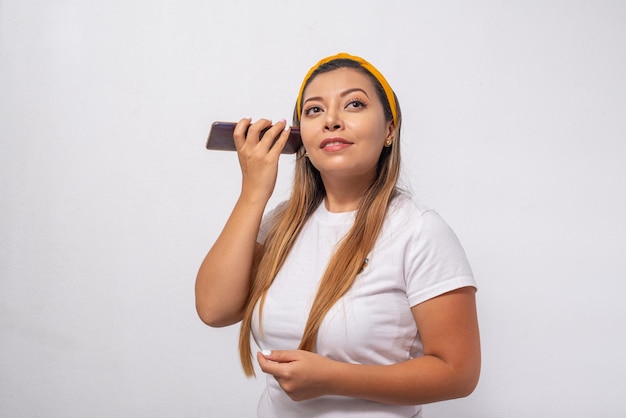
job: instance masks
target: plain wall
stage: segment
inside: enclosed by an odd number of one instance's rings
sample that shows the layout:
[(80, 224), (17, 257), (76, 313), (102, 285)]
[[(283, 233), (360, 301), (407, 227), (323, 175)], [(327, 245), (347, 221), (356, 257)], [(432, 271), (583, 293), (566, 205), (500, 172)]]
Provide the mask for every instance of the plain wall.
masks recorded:
[[(427, 406), (428, 417), (625, 417), (626, 247), (626, 2), (617, 1), (292, 1), (108, 0), (1, 0), (0, 11), (0, 416), (7, 417), (252, 417), (265, 379), (245, 380), (237, 359), (237, 327), (210, 329), (195, 314), (193, 287), (198, 265), (220, 231), (239, 192), (240, 174), (235, 153), (205, 151), (204, 143), (211, 121), (246, 117), (289, 118), (302, 77), (319, 58), (342, 51), (366, 57), (385, 74), (398, 95), (403, 110), (403, 182), (421, 200), (438, 210), (460, 236), (479, 282), (478, 301), (484, 359), (480, 384), (469, 398)], [(287, 197), (294, 157), (284, 156), (272, 205)]]

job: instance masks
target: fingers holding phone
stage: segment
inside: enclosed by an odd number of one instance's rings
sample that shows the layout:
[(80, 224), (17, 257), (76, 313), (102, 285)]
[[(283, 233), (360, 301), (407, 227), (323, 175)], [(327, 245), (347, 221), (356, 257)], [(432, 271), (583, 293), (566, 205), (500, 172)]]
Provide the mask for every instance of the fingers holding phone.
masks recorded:
[[(237, 150), (241, 150), (245, 147), (249, 149), (256, 149), (257, 146), (260, 146), (259, 151), (267, 154), (271, 150), (275, 153), (282, 153), (289, 136), (289, 128), (284, 118), (273, 125), (271, 120), (261, 119), (252, 124), (249, 123), (251, 119), (244, 119), (236, 126), (236, 134), (233, 133)], [(247, 128), (242, 135), (238, 135), (240, 131), (248, 122)], [(243, 136), (245, 141), (240, 141)]]
[(270, 120), (262, 119), (250, 125), (250, 119), (242, 119), (237, 125), (233, 134), (242, 171), (242, 193), (253, 199), (269, 200), (274, 189), (277, 177), (279, 156), (287, 140), (289, 132), (284, 130), (287, 123), (283, 120), (273, 125)]
[[(251, 125), (251, 118), (243, 118), (236, 124), (233, 130), (232, 136), (234, 141), (235, 150), (240, 151), (244, 145), (246, 141), (246, 137), (249, 129)], [(207, 148), (212, 149), (210, 147), (212, 143), (217, 142), (214, 138), (218, 134), (213, 132), (221, 128), (216, 128), (217, 124), (214, 124), (211, 131), (207, 144)], [(224, 137), (228, 135), (228, 133), (224, 134), (225, 133), (220, 132), (220, 137)], [(222, 127), (221, 131), (226, 131)], [(224, 143), (224, 140), (220, 141)], [(217, 149), (215, 146), (213, 149)]]
[(283, 151), (290, 136), (290, 129), (285, 119), (282, 119), (265, 131), (262, 131), (260, 141), (267, 152), (272, 153), (278, 157)]
[[(237, 147), (237, 151), (241, 151), (245, 149), (250, 150), (254, 150), (257, 145), (261, 142), (262, 136), (264, 136), (265, 132), (272, 128), (272, 121), (267, 119), (261, 119), (251, 124), (251, 118), (240, 120), (235, 128), (235, 132), (233, 132), (233, 137), (235, 140), (235, 146)], [(239, 132), (244, 126), (246, 127), (243, 132)]]
[[(206, 148), (210, 150), (232, 151), (236, 151), (240, 149), (245, 145), (247, 136), (252, 140), (249, 144), (257, 144), (259, 139), (265, 136), (272, 126), (271, 121), (264, 119), (258, 121), (252, 124), (250, 118), (244, 118), (237, 123), (216, 121), (212, 123), (208, 138), (206, 144)], [(294, 154), (301, 148), (302, 144), (299, 127), (292, 127), (288, 129), (289, 134), (286, 143), (277, 144), (276, 148), (283, 154)], [(278, 141), (282, 132), (276, 127), (269, 135), (274, 141)], [(255, 136), (249, 136), (252, 125), (261, 124)], [(271, 134), (275, 132), (275, 136)]]

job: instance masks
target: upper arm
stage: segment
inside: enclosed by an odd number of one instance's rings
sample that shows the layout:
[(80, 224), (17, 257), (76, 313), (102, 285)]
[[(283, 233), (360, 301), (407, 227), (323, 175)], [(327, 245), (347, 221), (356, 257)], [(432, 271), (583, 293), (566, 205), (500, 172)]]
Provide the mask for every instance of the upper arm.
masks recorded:
[(423, 344), (424, 355), (436, 357), (446, 363), (454, 372), (458, 374), (462, 381), (473, 389), (477, 383), (480, 372), (481, 355), (480, 350), (480, 343), (475, 296), (475, 288), (467, 286), (445, 293), (414, 306), (412, 310)]

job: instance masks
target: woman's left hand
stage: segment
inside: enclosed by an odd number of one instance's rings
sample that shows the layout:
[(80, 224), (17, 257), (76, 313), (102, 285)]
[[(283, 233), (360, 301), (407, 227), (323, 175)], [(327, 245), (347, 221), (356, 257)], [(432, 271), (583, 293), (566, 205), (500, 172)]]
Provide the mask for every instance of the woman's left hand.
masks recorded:
[(287, 395), (294, 401), (308, 400), (332, 393), (331, 383), (333, 383), (332, 372), (339, 363), (321, 355), (301, 350), (273, 350), (270, 355), (256, 354), (259, 364), (263, 372), (273, 375)]

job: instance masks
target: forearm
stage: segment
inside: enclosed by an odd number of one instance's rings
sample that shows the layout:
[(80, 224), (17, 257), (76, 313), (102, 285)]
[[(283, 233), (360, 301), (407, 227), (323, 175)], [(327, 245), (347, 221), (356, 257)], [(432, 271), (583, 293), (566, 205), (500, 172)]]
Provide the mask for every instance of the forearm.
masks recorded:
[(472, 392), (477, 384), (480, 366), (478, 361), (471, 362), (459, 367), (454, 367), (443, 360), (433, 356), (426, 356), (389, 366), (367, 365), (359, 365), (344, 363), (337, 363), (332, 367), (329, 375), (330, 387), (333, 394), (353, 397), (375, 401), (388, 404), (403, 404), (408, 405), (428, 403), (467, 396)]
[(196, 280), (195, 290), (197, 311), (201, 319), (210, 326), (223, 326), (238, 322), (241, 318), (241, 313), (247, 299), (255, 254), (256, 241), (266, 202), (249, 199), (243, 194), (238, 200), (223, 230), (201, 264)]
[(335, 382), (334, 391), (338, 394), (394, 404), (421, 404), (467, 396), (474, 390), (479, 378), (481, 363), (480, 341), (476, 311), (474, 288), (466, 287), (450, 292), (417, 305), (412, 309), (422, 340), (425, 356), (388, 366), (359, 365), (340, 363), (329, 370), (337, 376), (329, 382)]

